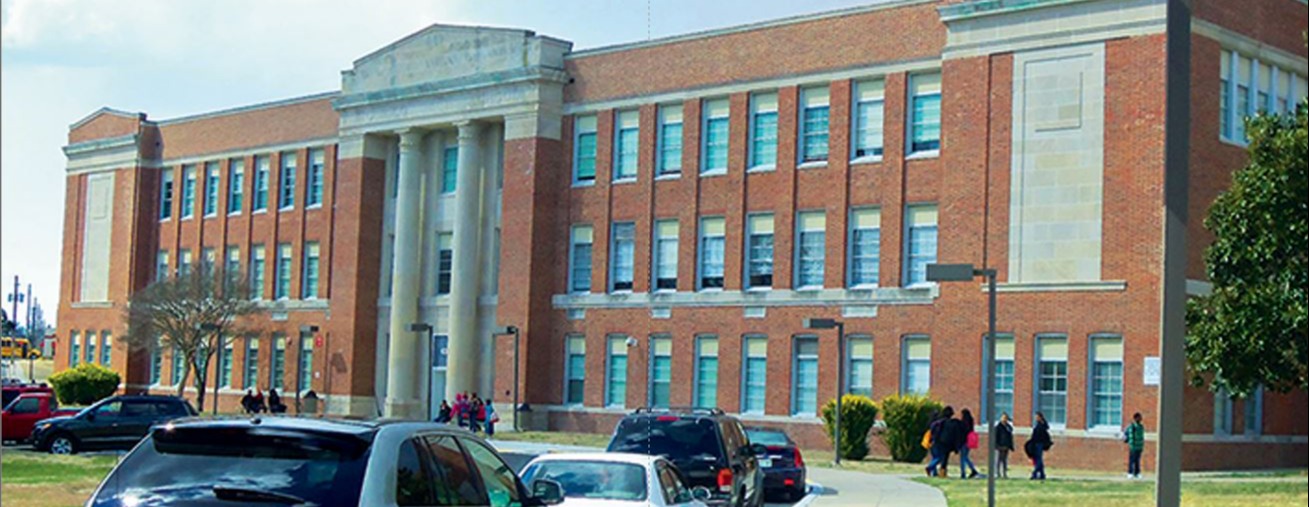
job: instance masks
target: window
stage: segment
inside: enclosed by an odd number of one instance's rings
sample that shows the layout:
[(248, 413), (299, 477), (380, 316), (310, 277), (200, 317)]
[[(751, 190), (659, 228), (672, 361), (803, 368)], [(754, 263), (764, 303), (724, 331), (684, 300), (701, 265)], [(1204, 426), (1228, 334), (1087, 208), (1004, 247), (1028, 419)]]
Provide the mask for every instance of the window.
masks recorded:
[(874, 353), (873, 338), (868, 336), (855, 336), (849, 338), (846, 345), (848, 362), (845, 392), (851, 394), (872, 398), (873, 389)]
[(566, 340), (566, 359), (565, 366), (566, 372), (565, 403), (572, 405), (581, 405), (584, 400), (585, 374), (585, 357), (586, 347), (585, 338), (581, 336), (568, 336)]
[(694, 394), (695, 408), (717, 408), (718, 366), (718, 341), (716, 336), (702, 336), (697, 338), (696, 343)]
[(620, 408), (625, 406), (626, 400), (627, 374), (627, 349), (625, 336), (609, 336), (608, 340), (608, 354), (606, 368), (606, 406)]
[(313, 149), (309, 151), (309, 166), (307, 172), (307, 179), (305, 193), (305, 207), (319, 206), (322, 204), (323, 192), (323, 180), (324, 174), (325, 154), (324, 149)]
[(741, 412), (753, 414), (763, 414), (765, 410), (765, 405), (767, 389), (767, 338), (763, 336), (745, 336), (744, 355), (744, 375), (742, 403)]
[(441, 506), (485, 505), (487, 501), (476, 485), (476, 475), (472, 470), (462, 450), (452, 437), (444, 436), (429, 436), (425, 439), (431, 458), (430, 462), (432, 479), (429, 483), (434, 489), (435, 504)]
[(169, 274), (169, 252), (165, 250), (158, 251), (156, 256), (155, 277), (156, 282), (162, 281), (168, 278)]
[(931, 371), (931, 342), (926, 336), (912, 336), (904, 338), (902, 347), (903, 351), (902, 384), (901, 394), (914, 394), (925, 395), (930, 391)]
[(452, 266), (453, 252), (453, 233), (439, 233), (437, 238), (438, 248), (437, 285), (436, 290), (438, 295), (445, 295), (450, 293), (451, 287)]
[(1217, 435), (1231, 435), (1233, 432), (1234, 420), (1234, 397), (1225, 390), (1221, 390), (1214, 393), (1214, 433)]
[(234, 351), (234, 344), (229, 340), (224, 338), (224, 344), (222, 348), (219, 352), (219, 387), (224, 388), (230, 388), (232, 385), (232, 362)]
[(202, 250), (202, 254), (200, 268), (207, 273), (211, 273), (216, 269), (217, 261), (216, 251), (214, 247), (204, 247)]
[(1261, 435), (1263, 431), (1263, 412), (1264, 390), (1263, 386), (1259, 386), (1248, 396), (1244, 398), (1243, 406), (1244, 424), (1244, 432), (1246, 435), (1253, 436)]
[(453, 194), (457, 188), (458, 148), (457, 144), (450, 144), (443, 149), (442, 155), (441, 178), (441, 192), (444, 194)]
[(823, 287), (825, 266), (825, 213), (821, 211), (799, 212), (796, 223), (797, 235), (795, 286), (797, 290), (806, 290), (819, 289)]
[(671, 338), (667, 336), (657, 336), (651, 338), (650, 343), (651, 362), (650, 371), (650, 397), (649, 402), (652, 407), (668, 408), (670, 401), (671, 377), (672, 347)]
[(698, 289), (722, 289), (724, 282), (725, 230), (725, 220), (721, 217), (701, 218), (700, 231), (700, 248)]
[(611, 249), (610, 292), (627, 292), (632, 290), (634, 277), (635, 229), (635, 224), (630, 222), (614, 223), (612, 227)]
[(1091, 394), (1092, 392), (1090, 426), (1094, 427), (1117, 428), (1123, 420), (1122, 406), (1123, 386), (1123, 343), (1121, 338), (1116, 336), (1093, 336), (1091, 340)]
[(112, 336), (111, 332), (106, 330), (101, 332), (100, 360), (100, 364), (107, 367), (111, 367), (112, 351)]
[(1051, 426), (1063, 426), (1066, 422), (1066, 408), (1068, 381), (1067, 354), (1067, 338), (1060, 336), (1039, 336), (1037, 353), (1039, 366), (1038, 375), (1037, 410), (1043, 412)]
[(583, 225), (574, 225), (572, 231), (569, 276), (569, 285), (571, 293), (589, 293), (592, 285), (592, 259), (593, 231), (592, 227)]
[(869, 288), (878, 286), (880, 271), (880, 210), (875, 208), (862, 208), (851, 211), (849, 244), (850, 251), (848, 255), (850, 260), (849, 273), (850, 278), (848, 283), (851, 288)]
[(273, 340), (273, 346), (270, 373), (270, 387), (274, 389), (284, 390), (286, 337), (282, 335), (275, 334)]
[(575, 117), (574, 124), (575, 133), (574, 164), (574, 185), (582, 184), (587, 185), (594, 183), (596, 173), (597, 126), (595, 115)]
[(621, 111), (615, 115), (614, 150), (614, 172), (613, 177), (614, 181), (626, 181), (636, 179), (638, 166), (639, 140), (639, 111)]
[(1243, 119), (1253, 114), (1251, 96), (1251, 60), (1245, 57), (1237, 55), (1233, 60), (1236, 65), (1235, 112), (1237, 118), (1234, 124), (1234, 139), (1243, 142), (1248, 142)]
[(78, 331), (70, 331), (70, 348), (68, 356), (69, 358), (69, 367), (75, 367), (78, 363), (80, 356), (80, 349), (81, 339)]
[(432, 489), (436, 481), (427, 475), (421, 463), (415, 440), (406, 440), (400, 444), (396, 465), (395, 498), (396, 506), (425, 506), (433, 504)]
[(312, 376), (314, 365), (314, 336), (303, 332), (300, 340), (299, 366), (299, 381), (296, 387), (300, 391), (312, 390)]
[(296, 170), (297, 164), (297, 155), (293, 152), (287, 152), (280, 155), (281, 165), (279, 184), (279, 199), (278, 204), (280, 209), (286, 209), (293, 208), (295, 203)]
[(301, 290), (301, 298), (307, 300), (317, 299), (319, 288), (320, 248), (318, 242), (306, 242), (304, 246), (303, 275)]
[(799, 150), (801, 163), (826, 161), (829, 149), (828, 143), (829, 135), (830, 94), (827, 86), (802, 89), (800, 95), (801, 106), (800, 119), (800, 141)]
[(938, 230), (937, 226), (938, 218), (936, 205), (910, 205), (906, 211), (906, 226), (908, 230), (906, 246), (906, 257), (908, 261), (905, 267), (906, 274), (905, 278), (906, 286), (913, 286), (928, 283), (926, 277), (926, 266), (936, 262), (937, 256)]
[(701, 170), (701, 174), (718, 174), (725, 173), (727, 168), (729, 133), (729, 112), (730, 106), (727, 99), (706, 100), (703, 105), (703, 150)]
[(204, 199), (203, 206), (204, 216), (208, 217), (216, 215), (219, 194), (220, 174), (219, 164), (216, 162), (210, 162), (205, 165)]
[(196, 188), (196, 169), (193, 165), (183, 166), (183, 180), (182, 197), (180, 217), (184, 219), (193, 217), (194, 209)]
[(748, 166), (753, 169), (765, 169), (774, 167), (776, 163), (778, 132), (778, 118), (777, 93), (756, 93), (751, 96), (750, 135), (750, 146)]
[(226, 255), (224, 267), (224, 276), (229, 280), (240, 273), (240, 269), (241, 255), (239, 246), (229, 244), (226, 248)]
[(792, 415), (813, 417), (817, 415), (818, 405), (818, 355), (819, 351), (818, 342), (815, 337), (797, 337), (794, 341), (793, 377), (792, 398)]
[(746, 264), (747, 273), (746, 286), (750, 289), (764, 289), (771, 288), (773, 283), (774, 225), (774, 219), (772, 214), (757, 214), (748, 216), (747, 223), (747, 241), (746, 250), (748, 258)]
[(874, 158), (880, 158), (883, 154), (884, 87), (884, 80), (874, 80), (855, 83), (854, 96), (853, 155), (855, 159)]
[(171, 218), (174, 198), (174, 175), (171, 169), (161, 169), (160, 200), (159, 218), (162, 220)]
[(251, 245), (251, 255), (249, 272), (250, 282), (251, 298), (257, 300), (263, 299), (264, 295), (265, 277), (265, 250), (264, 245), (260, 244)]
[(250, 336), (245, 339), (244, 364), (244, 371), (243, 380), (247, 389), (258, 388), (257, 382), (258, 370), (258, 362), (259, 340), (254, 336)]
[(252, 211), (263, 211), (267, 209), (269, 188), (270, 172), (270, 161), (268, 156), (259, 156), (255, 158), (255, 168), (253, 184), (253, 196)]
[(171, 374), (170, 378), (173, 386), (181, 385), (183, 382), (183, 374), (186, 366), (183, 353), (179, 347), (173, 345), (171, 357), (172, 356)]
[(679, 226), (676, 219), (657, 221), (655, 225), (654, 274), (654, 285), (655, 291), (675, 291), (677, 287), (678, 255), (678, 242)]
[(97, 359), (96, 351), (97, 351), (98, 338), (95, 331), (86, 331), (85, 334), (86, 342), (84, 362), (91, 364), (95, 364)]
[(279, 300), (283, 300), (289, 298), (292, 274), (291, 266), (292, 264), (292, 246), (288, 243), (280, 243), (277, 249), (277, 263), (275, 267), (275, 278), (274, 299)]
[(910, 77), (910, 91), (912, 103), (909, 153), (935, 152), (940, 149), (941, 121), (941, 74), (933, 74), (915, 75)]
[(1255, 110), (1261, 113), (1267, 113), (1270, 108), (1270, 95), (1272, 80), (1272, 69), (1267, 65), (1263, 63), (1257, 63), (1257, 67), (1258, 75), (1257, 79), (1258, 85), (1254, 107)]
[(995, 368), (994, 373), (995, 405), (997, 414), (1009, 414), (1012, 420), (1014, 413), (1015, 342), (1013, 336), (999, 335), (996, 340), (995, 349)]
[(1220, 84), (1221, 88), (1220, 95), (1220, 137), (1227, 139), (1233, 138), (1232, 129), (1232, 123), (1234, 119), (1232, 112), (1232, 96), (1233, 91), (1231, 87), (1233, 83), (1232, 79), (1233, 63), (1231, 60), (1232, 53), (1228, 51), (1222, 51), (1220, 58)]
[(491, 507), (507, 507), (521, 505), (520, 493), (518, 487), (518, 480), (513, 470), (493, 451), (486, 444), (467, 438), (459, 438), (460, 442), (467, 451), (470, 459), (479, 470), (483, 485), (486, 491), (488, 502), (482, 504)]
[(189, 276), (191, 272), (192, 262), (192, 256), (189, 249), (181, 249), (179, 252), (179, 260), (178, 275), (182, 277)]
[(162, 368), (162, 342), (157, 337), (150, 350), (150, 385), (159, 385), (161, 380)]
[(238, 159), (231, 159), (229, 163), (228, 196), (227, 205), (227, 212), (231, 214), (241, 213), (244, 203), (244, 160)]
[(1294, 104), (1305, 96), (1307, 87), (1304, 77), (1289, 71), (1225, 49), (1220, 55), (1220, 138), (1241, 143), (1247, 142), (1243, 118), (1265, 111), (1280, 114), (1293, 111)]
[(659, 105), (659, 136), (657, 141), (658, 149), (658, 164), (657, 171), (659, 175), (667, 175), (680, 174), (682, 162), (683, 113), (681, 104)]

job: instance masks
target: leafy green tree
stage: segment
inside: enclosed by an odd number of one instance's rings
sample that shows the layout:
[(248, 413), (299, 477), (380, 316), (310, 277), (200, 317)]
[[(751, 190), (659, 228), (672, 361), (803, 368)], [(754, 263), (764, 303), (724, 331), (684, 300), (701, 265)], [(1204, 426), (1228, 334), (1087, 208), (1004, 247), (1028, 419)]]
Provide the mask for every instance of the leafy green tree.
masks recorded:
[(1244, 396), (1261, 386), (1279, 393), (1306, 388), (1309, 339), (1306, 290), (1309, 285), (1309, 150), (1306, 140), (1306, 120), (1309, 104), (1302, 101), (1292, 115), (1263, 115), (1247, 120), (1249, 139), (1249, 165), (1235, 173), (1232, 187), (1216, 199), (1204, 224), (1217, 237), (1205, 254), (1207, 274), (1213, 285), (1213, 294), (1190, 299), (1187, 310), (1187, 352), (1194, 382), (1198, 385), (1210, 380), (1210, 388)]

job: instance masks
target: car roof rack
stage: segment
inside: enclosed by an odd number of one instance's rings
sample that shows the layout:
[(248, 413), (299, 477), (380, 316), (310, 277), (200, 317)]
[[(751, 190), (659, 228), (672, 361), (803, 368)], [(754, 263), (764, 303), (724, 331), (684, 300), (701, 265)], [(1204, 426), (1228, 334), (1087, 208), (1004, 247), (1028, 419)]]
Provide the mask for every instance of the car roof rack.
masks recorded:
[(632, 414), (659, 413), (680, 413), (689, 414), (712, 415), (714, 416), (725, 415), (724, 411), (716, 407), (700, 407), (676, 406), (674, 407), (639, 407), (634, 410)]

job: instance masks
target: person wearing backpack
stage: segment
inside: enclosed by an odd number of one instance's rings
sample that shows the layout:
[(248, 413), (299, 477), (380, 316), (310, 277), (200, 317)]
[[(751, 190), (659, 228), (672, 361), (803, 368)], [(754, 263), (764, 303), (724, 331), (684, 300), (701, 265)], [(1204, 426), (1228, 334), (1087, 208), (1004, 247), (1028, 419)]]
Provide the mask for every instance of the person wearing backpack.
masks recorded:
[(1053, 445), (1047, 420), (1042, 412), (1036, 412), (1035, 417), (1035, 422), (1031, 436), (1025, 445), (1025, 453), (1033, 461), (1034, 469), (1031, 476), (1031, 480), (1046, 480), (1046, 474), (1044, 460), (1044, 455)]
[(958, 444), (957, 449), (960, 456), (960, 479), (968, 479), (975, 478), (980, 475), (970, 457), (971, 450), (978, 448), (980, 439), (975, 431), (975, 421), (969, 409), (963, 408), (960, 419), (954, 421), (956, 429), (954, 433), (962, 436), (957, 438)]
[(1129, 459), (1127, 477), (1134, 479), (1139, 479), (1141, 475), (1141, 457), (1143, 452), (1145, 439), (1145, 432), (1142, 420), (1142, 415), (1138, 412), (1133, 415), (1133, 422), (1124, 430), (1124, 442), (1128, 445), (1129, 451)]
[(929, 477), (938, 477), (938, 465), (940, 468), (940, 476), (947, 476), (949, 454), (954, 449), (950, 442), (946, 440), (949, 436), (947, 431), (948, 422), (953, 419), (954, 412), (952, 407), (946, 406), (930, 424), (929, 431), (931, 438), (931, 445), (930, 450), (931, 460), (926, 468), (926, 472)]
[(1008, 479), (1008, 461), (1009, 453), (1014, 450), (1013, 443), (1013, 428), (1007, 413), (1002, 413), (1000, 420), (995, 426), (993, 431), (996, 439), (996, 448), (998, 453), (997, 462), (997, 477)]

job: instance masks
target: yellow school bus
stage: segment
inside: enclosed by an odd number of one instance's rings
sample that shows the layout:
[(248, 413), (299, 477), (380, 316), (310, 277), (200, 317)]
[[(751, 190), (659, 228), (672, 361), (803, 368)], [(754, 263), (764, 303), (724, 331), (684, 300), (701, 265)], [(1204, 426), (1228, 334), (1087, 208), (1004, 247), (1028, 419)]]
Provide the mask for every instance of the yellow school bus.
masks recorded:
[(38, 358), (42, 355), (37, 348), (31, 346), (30, 342), (27, 338), (17, 337), (0, 337), (0, 357), (6, 358), (27, 359), (33, 359)]

